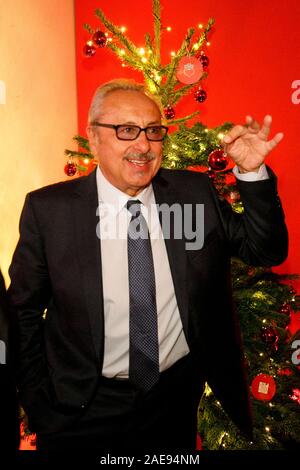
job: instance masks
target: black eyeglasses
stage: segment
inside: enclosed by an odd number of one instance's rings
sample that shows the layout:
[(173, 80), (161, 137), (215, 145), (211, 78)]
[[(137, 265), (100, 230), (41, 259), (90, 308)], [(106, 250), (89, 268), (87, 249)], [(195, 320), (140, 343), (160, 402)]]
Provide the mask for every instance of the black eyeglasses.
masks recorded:
[(92, 121), (89, 125), (115, 129), (116, 136), (119, 140), (123, 140), (130, 141), (137, 139), (141, 132), (144, 131), (147, 139), (150, 141), (162, 141), (165, 137), (168, 131), (168, 127), (160, 125), (155, 126), (151, 126), (144, 128), (140, 128), (139, 126), (133, 125), (123, 124), (119, 125), (107, 124), (100, 123), (96, 121)]

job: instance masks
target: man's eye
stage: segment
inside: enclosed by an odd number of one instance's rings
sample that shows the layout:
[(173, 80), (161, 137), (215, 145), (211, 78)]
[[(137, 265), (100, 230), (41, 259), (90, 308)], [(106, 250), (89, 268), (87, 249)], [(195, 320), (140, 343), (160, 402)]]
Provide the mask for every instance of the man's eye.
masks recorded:
[(161, 132), (161, 128), (159, 127), (149, 127), (147, 132), (150, 134), (154, 134), (154, 135), (162, 133)]
[(118, 130), (123, 134), (135, 134), (136, 132), (136, 128), (134, 127), (126, 126), (128, 127), (123, 127)]

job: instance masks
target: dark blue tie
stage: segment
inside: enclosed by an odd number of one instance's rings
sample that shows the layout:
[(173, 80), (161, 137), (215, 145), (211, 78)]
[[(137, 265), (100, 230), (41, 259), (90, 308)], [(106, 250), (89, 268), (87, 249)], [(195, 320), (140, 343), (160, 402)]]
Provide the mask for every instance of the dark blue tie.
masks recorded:
[(150, 390), (159, 378), (159, 354), (156, 297), (155, 278), (151, 245), (147, 223), (141, 212), (141, 202), (137, 200), (129, 200), (127, 204), (127, 208), (132, 215), (129, 225), (128, 232), (128, 256), (130, 315), (129, 327), (130, 333), (129, 364), (129, 379), (138, 388), (144, 391)]

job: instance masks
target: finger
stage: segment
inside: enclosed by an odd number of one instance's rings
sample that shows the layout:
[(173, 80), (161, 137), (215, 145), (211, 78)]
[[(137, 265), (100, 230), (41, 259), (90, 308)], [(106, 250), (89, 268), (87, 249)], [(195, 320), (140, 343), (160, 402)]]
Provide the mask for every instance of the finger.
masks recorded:
[(271, 140), (267, 143), (268, 149), (268, 151), (270, 151), (274, 149), (278, 144), (283, 139), (284, 135), (283, 133), (277, 133), (272, 140)]
[(224, 138), (223, 141), (224, 143), (228, 144), (232, 142), (238, 138), (239, 137), (247, 133), (247, 128), (241, 125), (237, 125), (233, 127)]
[(250, 132), (254, 131), (256, 132), (261, 129), (259, 123), (250, 116), (248, 116), (250, 115), (246, 116), (246, 124), (249, 131), (250, 129)]
[(269, 115), (264, 116), (263, 125), (260, 132), (260, 137), (261, 137), (266, 140), (270, 132), (272, 120), (272, 117)]

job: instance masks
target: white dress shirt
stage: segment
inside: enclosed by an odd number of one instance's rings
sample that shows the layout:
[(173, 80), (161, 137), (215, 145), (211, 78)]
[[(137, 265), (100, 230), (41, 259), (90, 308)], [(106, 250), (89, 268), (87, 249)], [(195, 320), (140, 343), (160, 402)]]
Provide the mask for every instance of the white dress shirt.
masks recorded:
[[(127, 237), (128, 227), (131, 215), (125, 206), (129, 199), (139, 199), (142, 203), (142, 213), (147, 222), (151, 241), (155, 275), (158, 324), (159, 354), (160, 371), (167, 369), (179, 359), (189, 352), (178, 308), (165, 244), (162, 234), (157, 209), (156, 211), (154, 193), (151, 185), (144, 189), (137, 197), (131, 198), (112, 185), (103, 175), (98, 166), (96, 175), (98, 192), (100, 219), (100, 240), (102, 263), (102, 270), (104, 305), (104, 360), (102, 374), (107, 377), (128, 378), (129, 362), (129, 292), (128, 269)], [(116, 233), (116, 237), (112, 236)]]
[[(103, 296), (104, 300), (104, 358), (102, 374), (107, 377), (128, 378), (129, 370), (129, 292), (128, 269), (127, 237), (128, 227), (131, 215), (125, 206), (129, 199), (137, 199), (142, 202), (141, 211), (147, 222), (151, 241), (155, 275), (158, 323), (159, 355), (160, 371), (166, 370), (182, 357), (188, 354), (189, 350), (183, 329), (178, 307), (166, 249), (156, 208), (155, 196), (151, 185), (144, 189), (137, 197), (131, 198), (112, 185), (104, 176), (98, 166), (96, 173), (100, 221), (100, 241), (102, 264)], [(237, 168), (233, 170), (236, 177), (245, 181), (254, 181), (268, 178), (267, 169), (262, 164), (263, 169), (258, 173), (239, 174)]]

